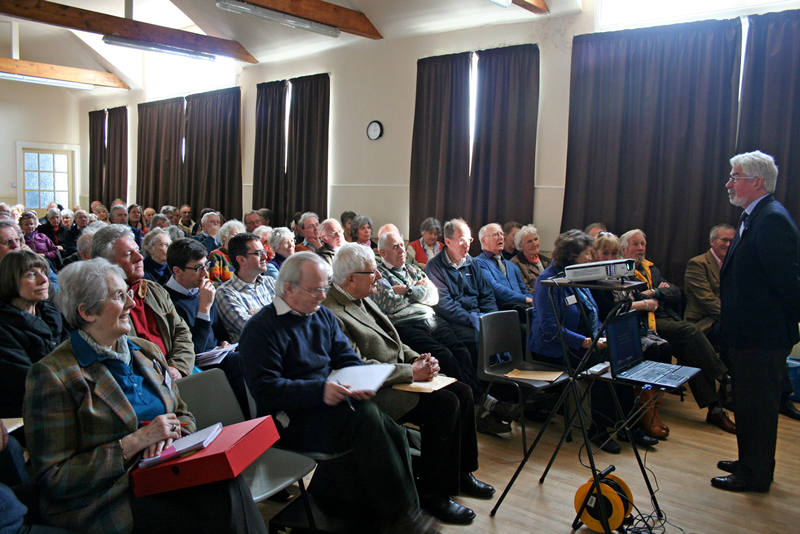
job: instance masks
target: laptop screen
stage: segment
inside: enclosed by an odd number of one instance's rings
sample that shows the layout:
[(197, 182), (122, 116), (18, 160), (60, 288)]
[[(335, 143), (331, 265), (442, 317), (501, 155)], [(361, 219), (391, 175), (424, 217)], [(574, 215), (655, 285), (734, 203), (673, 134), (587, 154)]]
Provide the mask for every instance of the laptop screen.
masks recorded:
[(638, 313), (627, 313), (609, 321), (606, 326), (608, 346), (612, 371), (612, 377), (634, 364), (642, 360), (642, 352), (638, 324)]

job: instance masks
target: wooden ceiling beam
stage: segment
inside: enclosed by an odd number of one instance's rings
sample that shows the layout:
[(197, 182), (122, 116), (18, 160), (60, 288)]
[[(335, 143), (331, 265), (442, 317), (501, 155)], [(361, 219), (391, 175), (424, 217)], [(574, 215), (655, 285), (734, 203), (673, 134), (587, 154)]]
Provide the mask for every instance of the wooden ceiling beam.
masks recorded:
[(0, 57), (0, 72), (30, 76), (57, 80), (90, 84), (97, 86), (127, 89), (131, 88), (115, 75), (111, 73), (40, 63)]
[(237, 42), (210, 36), (169, 28), (64, 5), (42, 0), (0, 0), (0, 14), (37, 22), (104, 35), (110, 34), (128, 38), (156, 43), (228, 57), (241, 61), (254, 64), (259, 62)]
[(337, 28), (344, 32), (367, 38), (378, 40), (384, 38), (374, 26), (364, 13), (347, 8), (322, 0), (239, 0), (246, 3), (291, 15)]
[(549, 9), (545, 0), (512, 0), (514, 4), (535, 14), (549, 14)]

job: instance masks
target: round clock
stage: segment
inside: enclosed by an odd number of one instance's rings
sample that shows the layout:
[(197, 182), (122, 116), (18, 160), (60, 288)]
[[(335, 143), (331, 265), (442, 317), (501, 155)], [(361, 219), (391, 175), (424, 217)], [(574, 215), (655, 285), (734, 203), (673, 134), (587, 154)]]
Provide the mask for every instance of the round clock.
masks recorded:
[(375, 120), (370, 122), (368, 126), (366, 131), (367, 135), (370, 140), (376, 140), (383, 135), (383, 127), (380, 121)]

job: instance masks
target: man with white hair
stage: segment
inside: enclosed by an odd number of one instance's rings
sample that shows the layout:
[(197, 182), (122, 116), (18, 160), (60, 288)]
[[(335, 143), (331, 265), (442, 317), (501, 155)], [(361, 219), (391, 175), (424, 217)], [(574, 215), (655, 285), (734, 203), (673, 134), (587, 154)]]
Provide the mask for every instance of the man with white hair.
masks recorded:
[(510, 261), (504, 258), (502, 254), (505, 242), (505, 234), (498, 223), (490, 223), (480, 229), (479, 235), (482, 251), (475, 259), (480, 266), (493, 291), (499, 309), (513, 309), (515, 305), (531, 306), (533, 301), (532, 294), (528, 291), (522, 278), (520, 269)]
[(342, 227), (338, 220), (334, 218), (330, 218), (323, 221), (319, 227), (319, 238), (322, 244), (316, 251), (330, 266), (333, 257), (338, 249), (345, 243), (344, 234)]
[(369, 298), (377, 291), (376, 285), (380, 278), (373, 251), (356, 243), (348, 243), (341, 247), (334, 258), (332, 286), (322, 305), (333, 311), (340, 327), (364, 362), (390, 364), (396, 366), (373, 400), (386, 414), (399, 423), (409, 422), (418, 426), (422, 435), (421, 466), (417, 473), (417, 487), (422, 508), (441, 520), (450, 523), (470, 523), (476, 515), (473, 511), (453, 501), (450, 496), (460, 493), (481, 498), (489, 498), (495, 493), (492, 487), (476, 479), (471, 473), (478, 469), (478, 453), (473, 399), (470, 387), (458, 381), (435, 391), (421, 394), (394, 389), (391, 385), (432, 381), (439, 373), (438, 361), (428, 353), (419, 354), (403, 343), (391, 322)]
[(730, 161), (732, 169), (726, 185), (731, 204), (743, 208), (736, 234), (720, 271), (720, 288), (722, 333), (729, 348), (729, 359), (734, 380), (737, 426), (738, 461), (719, 461), (718, 468), (732, 474), (713, 478), (711, 485), (724, 490), (763, 492), (768, 491), (773, 478), (779, 414), (782, 390), (781, 383), (786, 370), (786, 358), (799, 341), (798, 324), (800, 316), (800, 234), (791, 214), (773, 197), (779, 170), (771, 156), (757, 151), (734, 156)]
[(64, 255), (69, 256), (77, 252), (77, 244), (78, 240), (89, 223), (89, 213), (81, 208), (75, 212), (72, 225), (67, 230), (64, 241)]
[(681, 302), (681, 289), (664, 280), (658, 268), (646, 258), (646, 236), (640, 229), (633, 229), (620, 236), (622, 257), (635, 260), (635, 278), (647, 283), (646, 290), (633, 292), (634, 301), (645, 301), (647, 327), (669, 342), (677, 361), (682, 365), (700, 368), (701, 372), (696, 374), (688, 381), (696, 402), (700, 408), (708, 408), (706, 422), (719, 427), (724, 431), (736, 434), (737, 428), (723, 409), (716, 386), (716, 381), (725, 386), (729, 380), (726, 368), (704, 334), (697, 325), (683, 320), (673, 307)]
[(220, 247), (218, 235), (220, 227), (220, 218), (218, 212), (208, 212), (202, 216), (201, 221), (202, 232), (195, 236), (190, 237), (201, 242), (206, 248), (209, 254)]
[[(108, 226), (104, 223), (96, 220), (95, 222), (87, 225), (78, 239), (77, 243), (76, 252), (67, 257), (63, 261), (63, 267), (78, 261), (85, 261), (91, 259), (91, 251), (93, 236), (99, 230)], [(88, 220), (88, 213), (85, 218)]]
[(319, 218), (317, 214), (312, 212), (305, 212), (300, 217), (298, 224), (304, 238), (302, 242), (296, 246), (296, 251), (309, 251), (314, 252), (320, 248), (322, 244), (319, 238)]

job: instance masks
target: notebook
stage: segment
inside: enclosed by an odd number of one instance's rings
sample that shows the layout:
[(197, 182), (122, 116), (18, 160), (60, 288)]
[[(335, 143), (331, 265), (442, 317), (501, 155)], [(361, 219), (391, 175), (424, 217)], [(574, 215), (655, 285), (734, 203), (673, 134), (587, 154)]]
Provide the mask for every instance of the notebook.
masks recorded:
[(701, 370), (697, 368), (649, 361), (643, 359), (638, 322), (639, 311), (633, 311), (613, 317), (606, 323), (606, 331), (610, 361), (611, 374), (614, 379), (639, 384), (648, 384), (671, 389), (679, 387)]
[(170, 447), (164, 449), (159, 456), (148, 458), (142, 458), (139, 463), (139, 467), (143, 469), (155, 465), (157, 465), (172, 458), (205, 448), (219, 435), (223, 427), (222, 423), (217, 423), (202, 430), (192, 434), (187, 435), (174, 441)]

